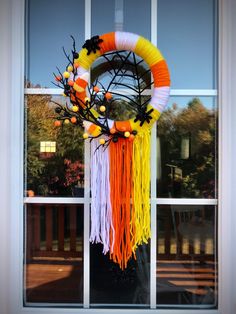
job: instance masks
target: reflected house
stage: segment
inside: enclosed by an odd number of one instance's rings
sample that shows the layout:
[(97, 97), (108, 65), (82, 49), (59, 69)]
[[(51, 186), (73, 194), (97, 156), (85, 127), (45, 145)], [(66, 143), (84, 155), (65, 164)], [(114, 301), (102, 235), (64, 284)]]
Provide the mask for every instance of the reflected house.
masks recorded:
[(191, 134), (190, 132), (187, 134), (182, 136), (181, 139), (181, 156), (180, 158), (184, 160), (186, 160), (190, 158), (191, 152)]
[(66, 158), (60, 156), (61, 152), (60, 147), (57, 149), (57, 141), (40, 141), (40, 149), (39, 158), (45, 162), (45, 165), (47, 161), (47, 163), (49, 168), (54, 169), (60, 168), (63, 172), (63, 174), (59, 176), (56, 170), (51, 173), (48, 170), (47, 176), (48, 180), (47, 183), (50, 190), (50, 195), (56, 195), (59, 188), (64, 190), (68, 189), (68, 194), (74, 196), (79, 197), (83, 197), (84, 189), (84, 163), (79, 160), (72, 161), (71, 159)]
[(166, 163), (166, 167), (170, 169), (169, 172), (169, 176), (171, 180), (172, 184), (175, 181), (177, 181), (182, 179), (182, 169), (175, 165), (167, 164)]
[(40, 144), (40, 158), (46, 159), (50, 158), (54, 156), (56, 152), (56, 142), (54, 141), (41, 141)]
[(173, 164), (166, 164), (167, 172), (166, 172), (168, 179), (168, 187), (167, 185), (168, 193), (168, 197), (178, 197), (182, 190), (182, 169), (179, 167)]

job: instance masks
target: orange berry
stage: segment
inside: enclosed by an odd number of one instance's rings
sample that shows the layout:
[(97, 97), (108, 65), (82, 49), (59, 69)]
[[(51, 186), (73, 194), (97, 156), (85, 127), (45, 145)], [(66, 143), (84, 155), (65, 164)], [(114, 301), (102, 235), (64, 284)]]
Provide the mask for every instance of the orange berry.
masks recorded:
[(68, 80), (68, 85), (73, 87), (74, 83), (74, 81), (70, 80), (69, 82)]
[(130, 134), (129, 139), (129, 141), (133, 141), (135, 137), (133, 134)]
[(79, 67), (79, 63), (74, 63), (74, 68), (78, 68)]
[(34, 197), (35, 195), (34, 191), (32, 190), (28, 190), (27, 192), (27, 196), (30, 197)]
[(54, 125), (58, 127), (61, 126), (61, 121), (57, 120), (54, 122)]
[(98, 86), (94, 86), (93, 90), (94, 90), (97, 94), (100, 90)]
[(61, 80), (61, 76), (59, 75), (55, 77), (56, 82), (57, 81), (60, 81)]
[(77, 118), (75, 117), (73, 117), (69, 120), (71, 120), (71, 123), (76, 123), (77, 122)]
[(105, 94), (105, 98), (109, 100), (110, 99), (112, 98), (112, 94), (108, 92), (106, 93)]
[(115, 128), (111, 128), (110, 131), (111, 134), (115, 134), (116, 133), (116, 129)]

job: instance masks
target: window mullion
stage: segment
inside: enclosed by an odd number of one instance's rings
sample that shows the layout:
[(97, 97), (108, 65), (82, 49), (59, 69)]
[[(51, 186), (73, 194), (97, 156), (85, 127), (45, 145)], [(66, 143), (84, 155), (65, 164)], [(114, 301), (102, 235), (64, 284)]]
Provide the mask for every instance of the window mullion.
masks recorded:
[(150, 261), (150, 307), (152, 308), (156, 308), (156, 271), (157, 251), (157, 243), (156, 220), (156, 204), (152, 200), (156, 195), (156, 175), (157, 167), (156, 162), (157, 158), (156, 141), (156, 122), (152, 130), (151, 139), (151, 194), (151, 238)]
[[(151, 201), (151, 238), (150, 261), (150, 308), (155, 309), (157, 301), (156, 298), (156, 272), (157, 250), (157, 246), (156, 217), (156, 204)], [(151, 199), (156, 197), (156, 189), (157, 165), (156, 160), (157, 160), (156, 156), (157, 152), (156, 129), (156, 122), (152, 128), (151, 141)], [(151, 42), (157, 47), (157, 0), (151, 0)]]
[[(84, 308), (90, 308), (90, 244), (89, 240), (90, 226), (90, 146), (89, 142), (85, 141), (85, 154), (84, 158), (85, 168), (85, 184), (84, 189), (85, 189), (84, 220), (84, 259), (83, 263), (84, 267), (83, 288), (83, 298)], [(85, 39), (90, 38), (91, 36), (91, 0), (85, 0)]]
[(89, 304), (90, 302), (89, 298), (90, 294), (90, 244), (89, 240), (90, 226), (90, 146), (88, 142), (86, 140), (85, 145), (85, 183), (84, 187), (85, 191), (84, 215), (84, 258), (83, 262), (84, 268), (84, 287), (83, 291), (84, 297), (84, 308), (89, 308)]
[[(194, 96), (192, 97), (200, 96), (204, 96), (211, 97), (219, 95), (216, 89), (171, 89), (170, 94), (170, 96), (183, 96), (181, 97), (190, 96)], [(25, 95), (60, 95), (63, 93), (63, 89), (57, 88), (26, 88), (25, 91)], [(118, 92), (122, 94), (127, 94), (132, 95), (132, 91), (128, 90), (122, 89), (117, 89), (116, 92)], [(151, 95), (152, 93), (151, 89), (150, 89), (143, 91), (142, 95)], [(135, 96), (136, 94), (137, 93), (133, 93)]]

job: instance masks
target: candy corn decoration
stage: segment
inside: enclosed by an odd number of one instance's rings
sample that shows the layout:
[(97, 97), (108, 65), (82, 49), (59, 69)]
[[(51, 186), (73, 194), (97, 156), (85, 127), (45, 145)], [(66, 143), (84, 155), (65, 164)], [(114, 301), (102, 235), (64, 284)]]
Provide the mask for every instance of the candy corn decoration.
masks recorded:
[[(77, 54), (73, 43), (73, 59), (68, 58), (70, 62), (65, 71), (55, 76), (56, 85), (64, 88), (64, 95), (70, 98), (71, 107), (59, 105), (55, 110), (57, 114), (56, 126), (60, 126), (62, 121), (81, 126), (85, 129), (83, 136), (84, 140), (90, 140), (91, 146), (91, 227), (90, 242), (95, 243), (103, 243), (103, 254), (109, 253), (111, 259), (120, 265), (122, 269), (126, 268), (128, 261), (133, 257), (138, 246), (148, 242), (151, 235), (150, 224), (150, 155), (151, 147), (150, 132), (153, 124), (160, 116), (167, 104), (170, 91), (170, 77), (166, 62), (160, 51), (146, 39), (138, 35), (125, 32), (113, 32), (99, 36), (95, 36), (85, 42), (81, 51)], [(113, 121), (107, 117), (107, 108), (113, 97), (112, 90), (106, 90), (96, 85), (88, 89), (90, 67), (95, 60), (107, 52), (127, 50), (135, 53), (147, 63), (153, 76), (154, 84), (152, 97), (148, 103), (142, 106), (137, 105), (135, 118), (124, 121)]]

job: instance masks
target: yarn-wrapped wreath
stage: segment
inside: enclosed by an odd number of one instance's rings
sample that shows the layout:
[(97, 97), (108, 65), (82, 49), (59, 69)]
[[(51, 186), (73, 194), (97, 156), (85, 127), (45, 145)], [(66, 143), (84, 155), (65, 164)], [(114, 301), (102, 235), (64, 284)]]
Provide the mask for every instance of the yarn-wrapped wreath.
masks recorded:
[[(55, 124), (59, 126), (62, 120), (66, 123), (70, 122), (76, 125), (83, 125), (85, 129), (84, 139), (91, 138), (91, 192), (92, 196), (91, 207), (91, 233), (90, 238), (91, 242), (99, 242), (103, 244), (103, 254), (110, 252), (110, 258), (119, 264), (123, 270), (130, 258), (135, 255), (135, 251), (140, 244), (147, 243), (151, 235), (150, 224), (150, 148), (151, 144), (150, 137), (150, 131), (153, 124), (160, 116), (167, 104), (170, 91), (170, 77), (166, 62), (160, 51), (148, 40), (136, 34), (124, 32), (112, 32), (99, 36), (95, 36), (85, 42), (81, 51), (77, 54), (74, 43), (73, 52), (73, 61), (66, 55), (69, 61), (67, 69), (63, 74), (59, 71), (60, 75), (55, 75), (57, 82), (63, 86), (65, 95), (69, 96), (73, 107), (59, 105), (55, 110), (58, 115)], [(96, 59), (108, 52), (121, 50), (132, 51), (143, 59), (149, 67), (153, 76), (154, 86), (152, 96), (148, 104), (138, 108), (138, 113), (134, 118), (124, 121), (116, 121), (106, 118), (95, 109), (96, 107), (91, 99), (87, 97), (86, 89), (89, 81), (89, 73), (91, 66)], [(104, 97), (99, 109), (101, 113), (105, 111), (109, 101), (112, 97), (112, 91), (103, 91)], [(101, 91), (98, 87), (93, 86), (92, 97)], [(105, 144), (109, 144), (106, 150), (102, 149)]]

